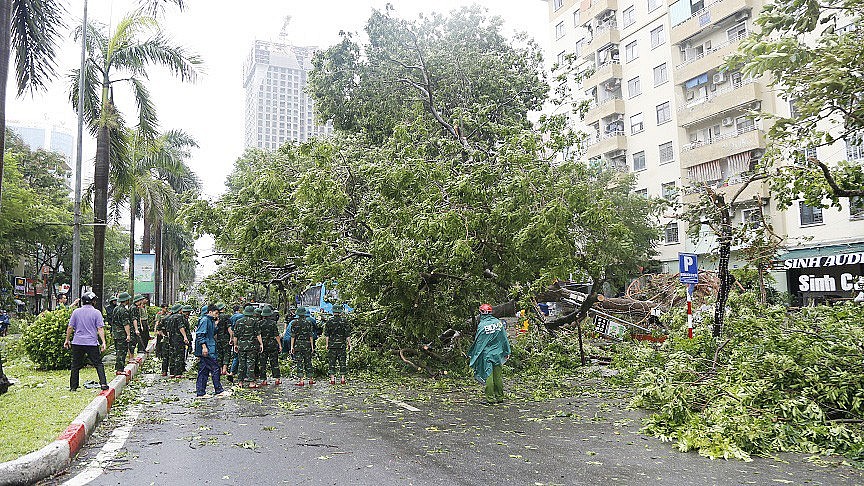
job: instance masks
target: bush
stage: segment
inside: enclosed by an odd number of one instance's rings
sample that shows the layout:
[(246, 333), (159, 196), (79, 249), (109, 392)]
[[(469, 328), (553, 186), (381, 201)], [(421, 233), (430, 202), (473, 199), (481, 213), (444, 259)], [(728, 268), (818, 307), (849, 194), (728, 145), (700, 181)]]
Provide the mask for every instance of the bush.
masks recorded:
[(67, 308), (43, 313), (33, 322), (22, 329), (21, 344), (30, 360), (40, 369), (51, 370), (68, 369), (71, 364), (71, 355), (63, 346), (65, 339), (66, 329), (68, 325), (72, 310)]
[(729, 302), (730, 309), (722, 337), (716, 341), (707, 327), (698, 327), (693, 340), (686, 339), (686, 322), (680, 309), (670, 320), (671, 338), (658, 347), (646, 344), (619, 345), (615, 364), (624, 370), (619, 379), (631, 381), (635, 391), (634, 404), (654, 412), (646, 419), (644, 431), (677, 444), (681, 451), (696, 450), (707, 456), (749, 460), (751, 455), (784, 452), (839, 454), (858, 460), (864, 459), (864, 372), (860, 364), (864, 358), (861, 345), (864, 340), (864, 306), (849, 304), (832, 307), (808, 308), (790, 315), (783, 306), (762, 306), (754, 293), (733, 295)]

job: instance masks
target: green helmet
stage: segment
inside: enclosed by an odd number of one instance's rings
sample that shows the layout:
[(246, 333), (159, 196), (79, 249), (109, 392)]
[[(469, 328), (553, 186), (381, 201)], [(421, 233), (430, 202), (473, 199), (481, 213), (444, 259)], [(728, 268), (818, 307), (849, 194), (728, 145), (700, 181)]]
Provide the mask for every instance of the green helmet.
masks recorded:
[(117, 297), (117, 301), (120, 302), (125, 302), (129, 301), (131, 297), (129, 293), (125, 292), (121, 292)]
[(332, 307), (332, 313), (335, 314), (340, 314), (344, 312), (344, 305), (342, 304), (333, 304)]
[(145, 299), (145, 297), (141, 294), (136, 294), (133, 298), (133, 303), (136, 303), (141, 301)]
[(115, 295), (114, 295), (109, 299), (109, 303), (116, 303), (118, 300), (117, 296)]
[(296, 315), (299, 316), (307, 316), (309, 315), (308, 310), (304, 307), (298, 307), (296, 311)]
[(181, 304), (177, 303), (172, 306), (171, 305), (170, 312), (172, 313), (176, 313), (180, 312), (183, 306)]
[(187, 312), (191, 313), (194, 309), (191, 305), (183, 305), (181, 309), (181, 312)]
[(262, 308), (260, 307), (255, 307), (253, 313), (254, 311), (254, 315), (258, 316), (262, 315)]
[(217, 302), (215, 305), (216, 309), (220, 311), (222, 311), (226, 306), (225, 304), (221, 302)]
[(273, 311), (271, 307), (269, 306), (264, 306), (261, 310), (261, 316), (265, 317), (269, 317), (273, 315)]
[(243, 310), (243, 315), (246, 316), (254, 316), (255, 310), (253, 306), (249, 305), (247, 305)]

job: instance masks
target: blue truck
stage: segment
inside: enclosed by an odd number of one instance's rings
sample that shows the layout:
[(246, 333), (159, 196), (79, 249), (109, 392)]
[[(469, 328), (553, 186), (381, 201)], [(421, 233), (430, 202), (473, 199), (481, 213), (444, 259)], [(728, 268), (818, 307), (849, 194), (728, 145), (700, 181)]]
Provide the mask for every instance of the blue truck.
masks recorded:
[[(335, 287), (331, 288), (326, 287), (324, 283), (319, 283), (309, 287), (298, 296), (297, 302), (297, 306), (305, 307), (310, 314), (316, 315), (322, 312), (332, 314), (332, 302), (340, 302), (338, 291)], [(351, 312), (352, 308), (348, 304), (343, 304), (346, 312)]]

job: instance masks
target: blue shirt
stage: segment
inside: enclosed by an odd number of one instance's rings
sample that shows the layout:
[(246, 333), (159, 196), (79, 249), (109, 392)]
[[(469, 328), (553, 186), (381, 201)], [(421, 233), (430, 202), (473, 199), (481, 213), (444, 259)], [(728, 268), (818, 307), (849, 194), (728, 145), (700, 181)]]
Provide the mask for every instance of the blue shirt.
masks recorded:
[(196, 328), (195, 351), (195, 355), (201, 357), (203, 353), (202, 343), (207, 345), (208, 352), (208, 356), (214, 359), (218, 359), (215, 337), (216, 327), (211, 315), (204, 314), (206, 315), (200, 317), (197, 329)]
[(239, 312), (233, 314), (230, 318), (230, 327), (233, 329), (234, 324), (241, 318), (243, 317), (243, 314)]

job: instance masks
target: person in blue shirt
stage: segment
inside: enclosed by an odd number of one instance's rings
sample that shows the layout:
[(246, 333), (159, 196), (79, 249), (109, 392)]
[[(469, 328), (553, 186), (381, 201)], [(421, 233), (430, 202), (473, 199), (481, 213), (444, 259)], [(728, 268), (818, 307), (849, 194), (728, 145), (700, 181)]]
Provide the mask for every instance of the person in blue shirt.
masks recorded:
[[(236, 374), (239, 364), (239, 354), (233, 350), (233, 346), (228, 346), (231, 350), (231, 363), (229, 367), (227, 375), (229, 382), (233, 383), (234, 375)], [(229, 327), (233, 336), (233, 328), (237, 321), (243, 317), (241, 310), (241, 306), (237, 305), (233, 306), (233, 312), (234, 312), (230, 318), (230, 323)]]
[(6, 310), (0, 310), (0, 336), (6, 336), (10, 325), (10, 317)]
[(225, 396), (231, 392), (225, 392), (221, 384), (220, 377), (221, 371), (217, 361), (216, 332), (216, 326), (215, 321), (218, 317), (220, 312), (216, 304), (206, 305), (206, 314), (200, 317), (196, 331), (195, 348), (195, 355), (199, 357), (199, 370), (196, 385), (196, 398), (207, 398), (206, 389), (208, 377), (212, 377), (215, 396)]

